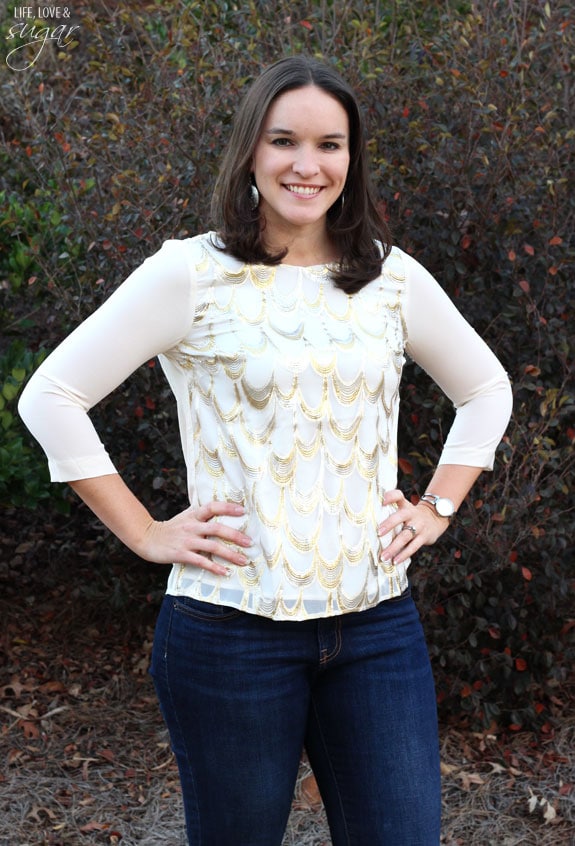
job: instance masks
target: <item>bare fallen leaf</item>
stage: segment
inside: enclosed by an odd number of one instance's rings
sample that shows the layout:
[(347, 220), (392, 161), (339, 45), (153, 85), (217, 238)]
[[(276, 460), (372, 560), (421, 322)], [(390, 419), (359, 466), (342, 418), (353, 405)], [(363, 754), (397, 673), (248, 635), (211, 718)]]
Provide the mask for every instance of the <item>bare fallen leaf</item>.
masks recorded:
[(491, 767), (491, 774), (498, 774), (503, 773), (508, 771), (508, 769), (502, 765), (495, 762), (488, 762), (490, 767)]
[(14, 749), (9, 750), (7, 757), (7, 766), (14, 766), (24, 754), (22, 750), (12, 748)]
[(452, 774), (457, 771), (458, 768), (454, 765), (448, 764), (443, 761), (440, 764), (440, 770), (442, 775), (447, 776)]
[(37, 739), (40, 735), (40, 730), (37, 724), (29, 720), (20, 720), (18, 725), (22, 729), (25, 739)]
[(457, 777), (461, 780), (463, 789), (465, 790), (469, 790), (472, 784), (481, 785), (485, 783), (484, 779), (477, 773), (469, 773), (462, 771), (457, 774)]
[(322, 806), (322, 801), (318, 786), (314, 775), (310, 774), (303, 779), (301, 785), (301, 807), (316, 810)]
[(28, 817), (35, 820), (36, 822), (41, 823), (45, 822), (44, 817), (48, 817), (51, 820), (57, 819), (55, 813), (50, 809), (46, 807), (33, 806), (32, 810), (28, 813)]
[(110, 827), (110, 823), (103, 823), (95, 821), (92, 821), (82, 826), (81, 826), (79, 830), (84, 833), (95, 831), (107, 831)]
[(543, 817), (546, 822), (549, 823), (555, 820), (557, 816), (557, 813), (554, 807), (548, 800), (544, 800), (545, 802), (545, 806), (543, 814)]

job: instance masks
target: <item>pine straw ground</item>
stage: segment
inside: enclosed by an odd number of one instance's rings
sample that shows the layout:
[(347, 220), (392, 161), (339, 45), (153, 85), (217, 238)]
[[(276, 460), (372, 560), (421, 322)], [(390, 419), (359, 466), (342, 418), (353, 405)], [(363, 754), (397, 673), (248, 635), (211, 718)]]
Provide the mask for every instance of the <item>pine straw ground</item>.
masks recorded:
[[(0, 528), (0, 624), (2, 656), (0, 666), (0, 846), (90, 846), (100, 844), (181, 846), (185, 843), (177, 774), (147, 671), (157, 596), (146, 596), (150, 584), (142, 585), (142, 564), (109, 563), (105, 568), (97, 564), (98, 541), (87, 541), (82, 554), (68, 557), (62, 546), (55, 558), (43, 532), (31, 533), (24, 542), (11, 541), (17, 521), (3, 520)], [(575, 846), (575, 698), (558, 691), (553, 736), (537, 740), (531, 734), (506, 738), (442, 728), (444, 823), (442, 843), (452, 846)], [(329, 846), (330, 840), (314, 779), (303, 761), (284, 846)], [(155, 586), (163, 582), (164, 571), (153, 576)]]

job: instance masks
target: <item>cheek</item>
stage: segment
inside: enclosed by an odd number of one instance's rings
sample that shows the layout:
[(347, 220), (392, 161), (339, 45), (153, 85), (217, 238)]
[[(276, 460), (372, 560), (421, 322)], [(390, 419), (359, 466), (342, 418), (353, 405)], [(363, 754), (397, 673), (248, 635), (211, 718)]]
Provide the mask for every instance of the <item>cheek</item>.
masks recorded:
[(347, 178), (349, 171), (349, 164), (350, 162), (349, 157), (346, 157), (344, 161), (341, 163), (340, 172), (340, 177), (343, 182), (345, 182)]
[(272, 153), (266, 151), (254, 156), (252, 163), (252, 170), (255, 174), (259, 174), (260, 178), (265, 178), (277, 172), (281, 168), (281, 163), (276, 155), (275, 157)]
[(252, 168), (252, 172), (261, 171), (264, 166), (265, 168), (266, 156), (266, 150), (261, 145), (257, 145), (252, 156), (251, 166)]

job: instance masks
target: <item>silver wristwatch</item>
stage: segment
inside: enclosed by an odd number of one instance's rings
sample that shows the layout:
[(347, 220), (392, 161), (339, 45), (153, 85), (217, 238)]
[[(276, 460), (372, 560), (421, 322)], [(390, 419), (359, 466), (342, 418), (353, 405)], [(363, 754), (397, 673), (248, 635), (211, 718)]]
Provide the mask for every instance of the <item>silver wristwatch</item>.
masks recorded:
[(422, 501), (426, 502), (434, 507), (438, 515), (445, 518), (451, 518), (456, 512), (454, 504), (451, 500), (445, 497), (441, 497), (428, 492), (421, 497)]

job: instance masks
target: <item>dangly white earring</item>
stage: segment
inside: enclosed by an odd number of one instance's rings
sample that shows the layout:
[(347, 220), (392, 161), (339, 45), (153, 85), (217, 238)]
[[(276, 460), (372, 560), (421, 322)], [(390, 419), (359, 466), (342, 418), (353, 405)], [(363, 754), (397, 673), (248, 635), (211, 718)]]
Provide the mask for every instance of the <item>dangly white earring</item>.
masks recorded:
[(251, 182), (250, 187), (250, 193), (251, 205), (254, 210), (258, 208), (260, 200), (260, 195), (258, 190), (254, 182)]

